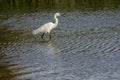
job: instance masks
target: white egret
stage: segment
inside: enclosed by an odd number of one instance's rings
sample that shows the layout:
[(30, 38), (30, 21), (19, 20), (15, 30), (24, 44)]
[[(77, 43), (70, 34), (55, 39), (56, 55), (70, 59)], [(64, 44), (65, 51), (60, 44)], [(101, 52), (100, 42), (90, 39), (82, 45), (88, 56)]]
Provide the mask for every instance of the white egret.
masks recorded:
[(37, 29), (33, 30), (32, 34), (35, 35), (41, 33), (43, 33), (41, 37), (43, 39), (45, 38), (43, 38), (46, 32), (47, 33), (48, 33), (51, 40), (51, 36), (50, 31), (54, 29), (54, 27), (55, 29), (58, 24), (58, 20), (57, 17), (60, 16), (60, 13), (55, 13), (54, 17), (55, 21), (55, 23), (51, 22), (49, 22), (43, 25)]

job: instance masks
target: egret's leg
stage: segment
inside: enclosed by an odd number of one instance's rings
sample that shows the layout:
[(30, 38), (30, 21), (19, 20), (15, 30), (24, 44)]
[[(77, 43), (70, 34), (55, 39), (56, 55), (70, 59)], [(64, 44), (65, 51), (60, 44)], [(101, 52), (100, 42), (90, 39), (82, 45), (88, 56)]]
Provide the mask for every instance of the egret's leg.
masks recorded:
[(49, 34), (50, 39), (51, 41), (51, 34)]
[(43, 38), (45, 34), (44, 32), (41, 37), (44, 41), (44, 38)]

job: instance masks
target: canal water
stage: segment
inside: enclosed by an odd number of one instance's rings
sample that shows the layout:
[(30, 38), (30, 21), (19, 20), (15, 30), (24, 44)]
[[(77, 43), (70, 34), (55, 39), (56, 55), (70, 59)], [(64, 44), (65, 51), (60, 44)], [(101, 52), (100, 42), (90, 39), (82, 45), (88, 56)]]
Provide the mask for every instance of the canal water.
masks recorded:
[[(0, 0), (0, 80), (120, 80), (120, 0), (109, 0), (109, 2), (106, 0), (67, 0), (69, 1), (63, 0), (28, 0), (30, 1), (24, 0)], [(59, 12), (62, 16), (58, 17), (59, 21), (58, 27), (54, 29), (51, 34), (53, 39), (48, 40), (48, 35), (45, 36), (45, 40), (41, 40), (41, 34), (36, 35), (32, 35), (32, 31), (37, 28), (41, 26), (41, 25), (50, 21), (55, 22), (53, 17), (56, 12)]]

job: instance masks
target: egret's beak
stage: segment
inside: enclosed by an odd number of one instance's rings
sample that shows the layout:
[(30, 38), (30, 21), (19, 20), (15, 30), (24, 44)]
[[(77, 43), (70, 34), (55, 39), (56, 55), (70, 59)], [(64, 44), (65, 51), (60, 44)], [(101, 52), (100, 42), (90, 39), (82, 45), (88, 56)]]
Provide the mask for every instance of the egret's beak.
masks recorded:
[(64, 13), (59, 16), (65, 17), (65, 13)]

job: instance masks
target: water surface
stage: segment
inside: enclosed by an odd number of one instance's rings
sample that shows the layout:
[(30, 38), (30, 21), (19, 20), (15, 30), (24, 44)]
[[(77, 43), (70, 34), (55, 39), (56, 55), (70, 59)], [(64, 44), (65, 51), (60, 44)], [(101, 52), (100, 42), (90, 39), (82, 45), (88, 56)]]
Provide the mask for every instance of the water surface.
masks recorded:
[[(120, 22), (120, 10), (119, 5), (120, 1), (118, 0), (107, 2), (104, 0), (90, 0), (92, 1), (86, 0), (70, 0), (67, 2), (64, 0), (58, 1), (60, 0), (51, 0), (52, 2), (48, 0), (32, 0), (28, 2), (24, 0), (19, 1), (17, 0), (9, 0), (7, 1), (1, 0), (0, 3), (1, 4), (0, 9), (0, 67), (0, 80), (58, 80), (120, 80)], [(52, 31), (52, 41), (47, 40), (47, 36), (45, 41), (41, 39), (41, 34), (33, 36), (31, 32), (38, 27), (43, 24), (49, 21), (55, 22), (54, 21), (53, 17), (55, 12), (59, 12), (63, 15), (59, 19), (59, 24), (57, 28)]]

